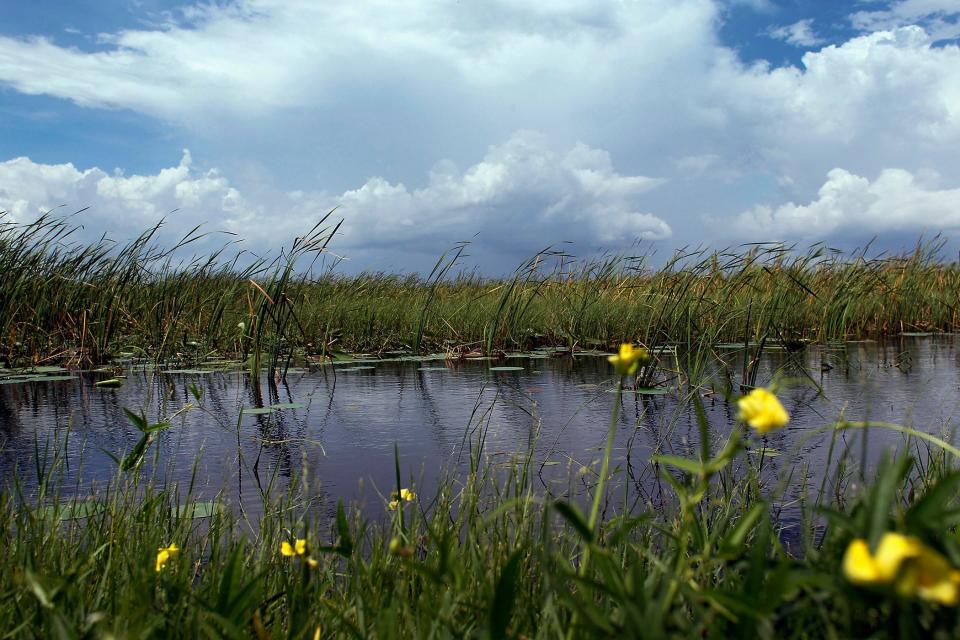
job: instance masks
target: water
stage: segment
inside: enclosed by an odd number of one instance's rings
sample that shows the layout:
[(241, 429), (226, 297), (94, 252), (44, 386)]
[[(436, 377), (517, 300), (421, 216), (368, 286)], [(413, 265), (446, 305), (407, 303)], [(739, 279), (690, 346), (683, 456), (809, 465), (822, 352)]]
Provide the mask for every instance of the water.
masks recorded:
[[(196, 473), (195, 493), (258, 511), (266, 487), (281, 490), (306, 467), (311, 494), (319, 508), (332, 509), (338, 498), (381, 513), (384, 498), (395, 486), (394, 452), (397, 447), (405, 485), (411, 477), (421, 497), (429, 497), (444, 469), (461, 474), (484, 434), (483, 455), (499, 465), (511, 466), (532, 450), (535, 484), (555, 494), (585, 490), (595, 476), (581, 468), (598, 465), (615, 396), (612, 369), (603, 357), (588, 355), (541, 358), (517, 357), (501, 362), (376, 362), (369, 368), (294, 372), (276, 387), (263, 382), (261, 396), (243, 373), (176, 374), (128, 371), (123, 388), (107, 390), (93, 386), (104, 374), (80, 374), (69, 380), (0, 385), (0, 477), (10, 481), (15, 471), (26, 490), (36, 485), (36, 447), (65, 437), (70, 491), (89, 492), (116, 473), (116, 465), (106, 451), (122, 457), (141, 436), (123, 414), (123, 407), (144, 412), (150, 421), (176, 415), (149, 455), (144, 472), (185, 486)], [(952, 431), (960, 402), (959, 339), (952, 336), (926, 336), (808, 348), (795, 354), (770, 349), (762, 354), (757, 381), (765, 384), (776, 374), (791, 381), (779, 394), (792, 417), (787, 429), (753, 440), (753, 448), (765, 447), (763, 474), (771, 486), (786, 474), (808, 473), (816, 484), (825, 472), (830, 434), (817, 429), (838, 419), (891, 421), (936, 435)], [(653, 503), (658, 499), (655, 473), (646, 462), (651, 454), (697, 455), (699, 429), (689, 403), (681, 402), (674, 376), (675, 356), (663, 356), (665, 386), (673, 390), (663, 395), (624, 394), (613, 461), (624, 472), (630, 495)], [(719, 447), (731, 429), (737, 407), (723, 398), (728, 379), (740, 380), (743, 350), (718, 348), (708, 381), (699, 389), (711, 427), (713, 446)], [(862, 430), (844, 432), (840, 441), (869, 466), (889, 447), (903, 447), (904, 435), (872, 428), (864, 447)], [(260, 414), (242, 414), (241, 408), (280, 404), (295, 406)], [(198, 404), (190, 391), (193, 385), (203, 393), (199, 407), (177, 414), (188, 403)], [(498, 364), (522, 367), (520, 371), (489, 371)], [(784, 502), (798, 495), (795, 486)]]

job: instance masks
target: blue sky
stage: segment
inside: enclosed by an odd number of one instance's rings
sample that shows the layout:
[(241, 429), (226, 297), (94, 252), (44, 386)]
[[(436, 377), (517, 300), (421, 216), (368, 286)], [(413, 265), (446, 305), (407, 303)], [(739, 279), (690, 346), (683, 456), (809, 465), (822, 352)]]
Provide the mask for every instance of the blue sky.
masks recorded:
[(800, 0), (496, 0), (475, 4), (434, 1), (240, 0), (196, 3), (153, 0), (39, 1), (0, 5), (0, 209), (23, 223), (51, 208), (90, 209), (77, 217), (88, 234), (126, 238), (165, 217), (170, 238), (203, 221), (208, 229), (237, 233), (257, 252), (287, 243), (333, 206), (346, 222), (333, 247), (350, 258), (348, 269), (422, 270), (457, 240), (473, 239), (473, 262), (488, 271), (505, 271), (545, 245), (570, 241), (576, 254), (629, 250), (638, 243), (664, 254), (679, 246), (777, 241), (855, 246), (877, 235), (881, 247), (901, 248), (940, 231), (952, 242), (960, 221), (960, 3), (956, 0), (824, 1)]

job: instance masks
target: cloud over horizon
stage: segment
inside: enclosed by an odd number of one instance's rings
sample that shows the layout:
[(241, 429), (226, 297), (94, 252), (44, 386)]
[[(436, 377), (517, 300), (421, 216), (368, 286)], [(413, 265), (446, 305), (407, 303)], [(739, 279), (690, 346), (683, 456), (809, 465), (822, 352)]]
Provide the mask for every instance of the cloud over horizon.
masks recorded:
[(759, 205), (738, 215), (733, 222), (743, 237), (753, 239), (795, 238), (805, 240), (819, 240), (843, 230), (866, 228), (877, 234), (892, 231), (908, 231), (919, 235), (924, 232), (960, 230), (960, 185), (953, 188), (941, 188), (939, 175), (933, 172), (916, 174), (900, 169), (884, 169), (873, 181), (837, 167), (829, 172), (815, 199), (803, 206), (790, 202), (775, 207)]
[[(25, 156), (0, 163), (0, 208), (20, 222), (30, 222), (45, 212), (73, 202), (91, 207), (76, 222), (110, 224), (117, 235), (138, 233), (163, 218), (169, 234), (184, 234), (200, 222), (209, 230), (223, 230), (252, 238), (272, 236), (281, 244), (306, 231), (313, 222), (335, 207), (344, 221), (334, 246), (350, 249), (385, 247), (398, 243), (425, 253), (439, 253), (446, 245), (478, 235), (475, 244), (503, 251), (575, 240), (587, 247), (612, 246), (625, 238), (655, 240), (671, 237), (671, 227), (663, 220), (638, 208), (638, 197), (665, 182), (658, 178), (619, 175), (614, 169), (609, 154), (580, 143), (563, 152), (554, 151), (543, 134), (519, 130), (501, 145), (492, 146), (482, 160), (461, 171), (450, 161), (439, 162), (428, 174), (425, 185), (415, 189), (374, 176), (358, 187), (334, 196), (321, 192), (292, 191), (270, 199), (273, 204), (251, 201), (214, 168), (202, 172), (193, 167), (191, 153), (185, 150), (179, 164), (150, 175), (109, 174), (97, 167), (80, 170), (70, 164), (54, 165), (35, 163)], [(508, 237), (497, 232), (504, 227), (512, 230)]]
[[(523, 0), (497, 0), (482, 9), (438, 2), (374, 3), (240, 0), (177, 6), (148, 23), (92, 34), (66, 45), (56, 34), (0, 34), (0, 83), (14, 94), (64, 101), (87, 111), (111, 109), (166, 123), (167, 136), (193, 151), (176, 165), (116, 174), (70, 157), (40, 162), (26, 147), (0, 165), (0, 206), (19, 218), (58, 205), (89, 206), (88, 225), (118, 233), (167, 216), (171, 229), (202, 221), (268, 246), (285, 241), (334, 206), (345, 220), (338, 246), (361, 255), (390, 254), (391, 264), (403, 262), (402, 251), (438, 254), (449, 243), (473, 237), (499, 255), (527, 255), (547, 244), (576, 239), (584, 248), (619, 250), (643, 239), (669, 247), (701, 242), (736, 243), (747, 228), (783, 238), (845, 238), (894, 229), (906, 234), (955, 226), (943, 210), (960, 178), (960, 47), (950, 39), (960, 13), (946, 0), (897, 0), (850, 11), (845, 37), (831, 39), (827, 21), (816, 15), (788, 18), (782, 3), (709, 0), (570, 0), (546, 5)], [(797, 52), (793, 63), (744, 58), (737, 48), (721, 41), (719, 28), (737, 12), (754, 11), (769, 18), (756, 39)], [(109, 166), (130, 166), (120, 157)]]

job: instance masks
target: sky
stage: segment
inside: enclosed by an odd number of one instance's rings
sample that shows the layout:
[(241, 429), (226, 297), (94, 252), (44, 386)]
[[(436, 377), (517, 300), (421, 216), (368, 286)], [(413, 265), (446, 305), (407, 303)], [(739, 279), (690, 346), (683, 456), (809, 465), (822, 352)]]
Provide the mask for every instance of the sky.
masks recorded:
[(109, 237), (123, 241), (164, 219), (162, 240), (170, 242), (198, 224), (211, 234), (194, 247), (205, 251), (237, 237), (250, 252), (278, 251), (332, 210), (343, 223), (332, 245), (346, 270), (425, 271), (457, 241), (471, 241), (467, 263), (489, 273), (505, 273), (548, 245), (582, 256), (651, 250), (665, 256), (679, 247), (723, 247), (766, 241), (853, 247), (872, 241), (881, 249), (900, 250), (939, 233), (953, 249), (960, 241), (960, 0), (487, 0), (483, 2), (424, 0), (35, 0), (0, 3), (0, 208), (7, 221), (28, 222), (51, 209), (83, 226), (79, 238)]

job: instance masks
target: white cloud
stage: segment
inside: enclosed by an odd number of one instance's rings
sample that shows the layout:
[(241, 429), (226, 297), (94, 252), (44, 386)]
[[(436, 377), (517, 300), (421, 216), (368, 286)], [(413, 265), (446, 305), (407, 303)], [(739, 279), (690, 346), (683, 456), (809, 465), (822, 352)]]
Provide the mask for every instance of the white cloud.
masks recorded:
[(759, 205), (738, 215), (732, 226), (744, 237), (769, 239), (787, 239), (800, 238), (811, 240), (861, 233), (866, 229), (870, 234), (902, 230), (916, 235), (922, 232), (960, 229), (960, 188), (939, 188), (939, 176), (933, 172), (911, 172), (900, 169), (886, 169), (873, 181), (837, 167), (829, 172), (815, 199), (807, 204), (788, 203), (775, 207)]
[[(881, 14), (856, 18), (868, 34), (818, 49), (810, 20), (783, 27), (782, 37), (809, 48), (798, 67), (746, 62), (719, 41), (718, 29), (731, 3), (726, 0), (567, 0), (547, 3), (530, 0), (496, 0), (486, 3), (278, 0), (238, 0), (190, 6), (163, 24), (103, 35), (95, 52), (58, 46), (48, 39), (0, 36), (0, 83), (21, 92), (62, 98), (85, 106), (129, 109), (179, 125), (166, 130), (221, 170), (209, 178), (190, 167), (185, 186), (150, 195), (160, 171), (145, 184), (123, 183), (158, 214), (175, 206), (253, 239), (295, 235), (302, 220), (338, 204), (347, 221), (341, 242), (353, 248), (441, 245), (481, 230), (487, 241), (526, 255), (547, 243), (575, 237), (616, 249), (636, 237), (665, 238), (673, 232), (678, 243), (702, 241), (701, 216), (748, 210), (760, 201), (810, 202), (834, 166), (861, 176), (878, 176), (888, 167), (937, 169), (946, 184), (960, 184), (960, 46), (935, 43), (934, 22), (952, 20), (947, 3), (896, 2)], [(98, 201), (83, 190), (44, 200), (78, 207)], [(118, 190), (111, 198), (111, 211), (138, 210)], [(25, 187), (6, 199), (38, 206)], [(642, 175), (668, 179), (658, 189)], [(514, 131), (542, 131), (543, 139)], [(106, 229), (114, 214), (103, 212)]]
[(813, 29), (813, 18), (807, 18), (788, 25), (779, 27), (769, 30), (768, 35), (772, 38), (785, 41), (789, 44), (800, 47), (811, 47), (822, 44), (826, 41), (822, 38), (817, 36)]
[(753, 175), (763, 172), (795, 187), (794, 197), (813, 194), (826, 172), (837, 165), (862, 174), (874, 174), (891, 165), (907, 168), (934, 167), (947, 178), (960, 180), (960, 159), (954, 151), (960, 142), (960, 47), (953, 45), (935, 47), (920, 27), (905, 27), (890, 31), (881, 31), (803, 54), (803, 68), (756, 65), (745, 68), (736, 60), (728, 59), (729, 67), (716, 72), (711, 90), (719, 103), (726, 103), (721, 122), (736, 135), (724, 146), (729, 152), (741, 148), (749, 150), (756, 160), (749, 168)]
[(609, 153), (578, 144), (564, 154), (554, 153), (544, 136), (531, 132), (516, 132), (506, 143), (491, 147), (482, 161), (461, 172), (447, 162), (432, 169), (427, 187), (412, 190), (401, 184), (392, 184), (381, 178), (372, 178), (358, 189), (347, 191), (337, 199), (347, 223), (346, 243), (356, 246), (411, 240), (462, 239), (479, 230), (481, 243), (524, 246), (571, 240), (606, 246), (628, 244), (638, 239), (663, 239), (672, 235), (668, 223), (640, 209), (640, 195), (661, 184), (662, 180), (640, 176), (623, 176), (614, 171)]
[(256, 197), (240, 193), (217, 170), (196, 171), (187, 150), (178, 166), (164, 169), (153, 175), (110, 175), (98, 168), (79, 170), (71, 164), (46, 165), (22, 157), (0, 163), (0, 206), (22, 222), (34, 219), (42, 212), (64, 204), (92, 207), (76, 222), (97, 223), (120, 235), (138, 232), (167, 216), (168, 233), (183, 233), (201, 221), (209, 223), (208, 229), (232, 231), (269, 247), (287, 243), (333, 207), (346, 219), (334, 248), (361, 249), (399, 245), (436, 255), (452, 242), (480, 234), (475, 243), (507, 252), (574, 239), (587, 247), (627, 245), (639, 239), (664, 239), (672, 234), (667, 222), (641, 209), (642, 195), (663, 183), (663, 179), (622, 175), (615, 171), (609, 153), (579, 143), (561, 154), (554, 151), (542, 134), (520, 130), (502, 144), (490, 148), (484, 158), (461, 173), (450, 161), (438, 163), (427, 177), (427, 185), (412, 189), (377, 176), (337, 196), (302, 190)]
[(128, 108), (166, 119), (188, 123), (215, 121), (217, 114), (255, 116), (281, 109), (312, 108), (339, 101), (338, 92), (354, 87), (358, 79), (387, 93), (414, 94), (426, 88), (422, 80), (442, 76), (445, 86), (434, 84), (420, 102), (450, 94), (487, 95), (493, 91), (519, 90), (518, 98), (538, 92), (523, 89), (533, 82), (541, 86), (578, 77), (582, 83), (588, 70), (603, 79), (613, 64), (627, 62), (637, 71), (650, 73), (659, 61), (679, 51), (699, 34), (709, 33), (715, 9), (709, 0), (629, 2), (572, 0), (544, 4), (519, 0), (495, 0), (482, 7), (429, 0), (417, 3), (381, 2), (316, 2), (312, 0), (239, 0), (235, 3), (194, 5), (183, 10), (184, 19), (156, 29), (127, 30), (100, 36), (106, 50), (90, 52), (58, 46), (46, 37), (20, 38), (0, 37), (0, 80), (25, 93), (57, 96), (83, 105)]
[(62, 215), (89, 206), (89, 210), (79, 216), (75, 221), (90, 228), (90, 235), (100, 235), (104, 230), (121, 239), (139, 233), (167, 217), (169, 227), (184, 232), (196, 224), (198, 216), (213, 214), (220, 218), (250, 210), (242, 196), (215, 170), (199, 172), (191, 167), (192, 160), (189, 151), (185, 150), (178, 166), (163, 169), (154, 175), (126, 175), (118, 171), (110, 174), (97, 167), (79, 171), (72, 163), (52, 165), (36, 163), (23, 156), (0, 163), (0, 210), (4, 210), (17, 222), (30, 222), (51, 209)]
[(950, 40), (960, 38), (960, 5), (954, 0), (898, 0), (881, 10), (866, 10), (853, 13), (850, 17), (853, 26), (864, 31), (886, 30), (908, 25), (917, 25), (923, 27), (934, 41)]

